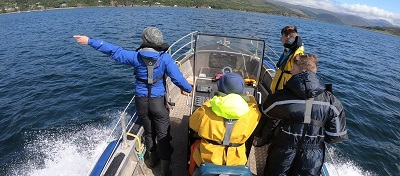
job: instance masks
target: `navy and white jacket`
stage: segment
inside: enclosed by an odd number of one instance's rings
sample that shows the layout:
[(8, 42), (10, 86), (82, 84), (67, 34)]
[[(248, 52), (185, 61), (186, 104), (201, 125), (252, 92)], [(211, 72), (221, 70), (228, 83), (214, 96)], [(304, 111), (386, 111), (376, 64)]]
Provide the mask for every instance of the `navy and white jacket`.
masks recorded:
[[(292, 76), (287, 83), (284, 89), (268, 96), (263, 105), (263, 113), (269, 117), (262, 134), (263, 138), (272, 144), (269, 148), (267, 161), (266, 174), (271, 175), (278, 175), (282, 174), (287, 175), (318, 175), (321, 169), (324, 157), (324, 150), (325, 148), (324, 141), (328, 143), (335, 143), (340, 142), (348, 138), (346, 125), (344, 108), (338, 99), (330, 92), (325, 90), (325, 86), (319, 78), (312, 72), (305, 72)], [(306, 99), (314, 98), (312, 105), (311, 116), (311, 120), (316, 123), (307, 126), (303, 124), (306, 105)], [(297, 150), (301, 139), (303, 130), (306, 130), (301, 150)], [(296, 152), (300, 151), (300, 157), (295, 159)]]
[[(148, 80), (147, 67), (145, 63), (144, 63), (142, 59), (138, 59), (139, 55), (146, 58), (151, 58), (158, 63), (154, 66), (153, 77), (155, 79), (162, 77), (164, 74), (168, 75), (173, 83), (186, 92), (192, 92), (192, 87), (187, 81), (184, 77), (179, 68), (174, 62), (171, 56), (163, 51), (162, 52), (152, 51), (146, 51), (142, 52), (140, 51), (136, 51), (126, 50), (121, 47), (105, 42), (98, 40), (93, 39), (89, 39), (88, 44), (97, 50), (107, 55), (114, 60), (119, 63), (130, 65), (134, 67), (137, 78), (144, 80)], [(165, 80), (154, 82), (154, 84), (151, 87), (151, 97), (161, 97), (165, 95)], [(141, 97), (148, 97), (148, 87), (147, 83), (140, 81), (136, 79), (135, 85), (136, 87), (136, 96)]]

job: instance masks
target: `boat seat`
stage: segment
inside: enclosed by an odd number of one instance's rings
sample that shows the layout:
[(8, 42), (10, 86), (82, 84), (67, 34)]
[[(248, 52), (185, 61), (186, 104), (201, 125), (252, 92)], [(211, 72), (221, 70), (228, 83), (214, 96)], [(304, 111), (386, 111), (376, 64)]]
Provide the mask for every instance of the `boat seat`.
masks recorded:
[(228, 176), (226, 175), (233, 176), (252, 176), (252, 174), (249, 167), (245, 165), (233, 166), (228, 166), (211, 164), (211, 163), (204, 162), (199, 166), (201, 167), (197, 169), (193, 175), (195, 176), (199, 175), (204, 176)]

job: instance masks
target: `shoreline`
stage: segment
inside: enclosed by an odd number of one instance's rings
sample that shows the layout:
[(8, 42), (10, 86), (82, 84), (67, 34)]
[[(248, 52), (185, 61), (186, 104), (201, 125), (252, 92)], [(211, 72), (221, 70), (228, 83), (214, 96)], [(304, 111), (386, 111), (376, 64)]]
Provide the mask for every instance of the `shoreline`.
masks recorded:
[[(37, 10), (21, 11), (4, 13), (0, 13), (0, 17), (2, 15), (13, 14), (22, 13), (37, 12), (51, 10), (65, 10), (81, 8), (108, 8), (123, 7), (121, 8), (128, 7), (126, 8), (133, 7), (168, 7), (189, 8), (193, 8), (208, 9), (210, 8), (196, 7), (192, 7), (174, 6), (170, 6), (158, 5), (154, 6), (146, 5), (140, 5), (124, 6), (120, 5), (122, 6), (90, 6), (74, 7), (56, 8), (52, 8)], [(397, 37), (400, 37), (400, 32), (399, 34), (386, 31), (383, 30), (369, 29), (369, 27), (377, 27), (375, 26), (350, 26), (351, 27), (358, 28), (375, 32), (389, 35)], [(215, 10), (230, 10), (242, 12), (254, 12), (252, 11), (248, 11), (229, 9), (214, 9)], [(272, 15), (283, 16), (285, 15), (280, 15), (269, 13), (259, 12), (255, 12), (258, 13), (267, 14)], [(302, 19), (316, 20), (315, 19), (307, 18), (300, 18)], [(400, 30), (400, 27), (388, 27), (389, 28), (395, 28)], [(340, 25), (349, 26), (344, 24), (338, 24)], [(294, 18), (299, 18), (301, 17), (291, 17)], [(327, 21), (323, 21), (321, 22), (325, 22)], [(336, 24), (338, 23), (334, 23), (332, 24)], [(382, 27), (382, 28), (386, 28), (386, 27)], [(318, 22), (319, 21), (321, 20), (317, 20)], [(214, 10), (212, 9), (210, 9), (210, 10)]]

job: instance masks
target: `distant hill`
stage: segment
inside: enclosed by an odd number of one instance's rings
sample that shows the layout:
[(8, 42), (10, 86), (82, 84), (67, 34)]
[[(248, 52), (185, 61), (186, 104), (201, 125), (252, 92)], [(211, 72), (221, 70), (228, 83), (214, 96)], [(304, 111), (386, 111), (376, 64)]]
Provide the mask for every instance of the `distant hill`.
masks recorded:
[(396, 27), (391, 27), (375, 26), (355, 26), (358, 27), (366, 29), (371, 30), (378, 32), (381, 32), (386, 34), (397, 35), (395, 36), (400, 36), (400, 28)]
[(221, 9), (236, 10), (257, 12), (294, 17), (307, 18), (334, 23), (355, 26), (384, 26), (393, 27), (393, 25), (387, 21), (383, 20), (370, 20), (358, 16), (335, 13), (330, 11), (285, 3), (280, 1), (270, 0), (192, 0), (100, 0), (39, 0), (9, 0), (5, 1), (0, 1), (0, 13), (8, 13), (18, 11), (41, 10), (56, 8), (81, 7), (104, 6), (127, 6), (140, 5), (151, 6), (155, 5), (160, 6), (173, 6), (206, 8)]
[(394, 25), (393, 25), (389, 22), (385, 20), (379, 19), (370, 19), (369, 21), (375, 26), (381, 26), (390, 27), (394, 27)]
[(268, 3), (274, 4), (283, 9), (286, 9), (294, 12), (306, 14), (308, 17), (313, 19), (318, 20), (334, 23), (353, 26), (376, 26), (395, 27), (394, 25), (389, 22), (385, 20), (379, 19), (369, 19), (363, 18), (359, 16), (345, 14), (332, 12), (330, 11), (308, 7), (298, 5), (294, 5), (279, 1), (268, 0)]
[(0, 1), (0, 13), (9, 13), (19, 11), (42, 10), (58, 8), (79, 7), (110, 6), (173, 6), (186, 7), (207, 8), (218, 9), (235, 10), (257, 12), (283, 16), (311, 19), (333, 23), (352, 26), (360, 27), (368, 29), (392, 34), (400, 36), (399, 28), (384, 20), (375, 20), (367, 19), (357, 16), (337, 13), (325, 10), (290, 4), (273, 0), (100, 0), (42, 0), (39, 2), (36, 0), (9, 0), (5, 1)]

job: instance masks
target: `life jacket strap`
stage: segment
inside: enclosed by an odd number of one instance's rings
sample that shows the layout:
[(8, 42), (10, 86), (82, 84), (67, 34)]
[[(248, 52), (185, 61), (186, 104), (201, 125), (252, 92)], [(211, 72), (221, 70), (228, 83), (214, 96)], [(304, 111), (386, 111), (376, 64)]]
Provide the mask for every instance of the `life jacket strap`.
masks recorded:
[(281, 68), (281, 65), (283, 69), (284, 68), (286, 64), (287, 60), (290, 56), (293, 52), (294, 54), (293, 50), (288, 50), (287, 53), (285, 53), (283, 52), (280, 57), (280, 58), (277, 63), (277, 65), (276, 63), (277, 68)]
[[(140, 81), (144, 83), (148, 84), (148, 80), (144, 79), (143, 79), (136, 77), (136, 80)], [(153, 84), (163, 79), (165, 77), (163, 76), (156, 79), (153, 79)]]
[(311, 119), (311, 114), (313, 99), (315, 98), (311, 98), (306, 100), (306, 110), (304, 113), (304, 117), (303, 121), (301, 121), (293, 119), (284, 119), (282, 122), (282, 126), (284, 126), (296, 124), (307, 124), (319, 127), (324, 128), (324, 124), (323, 122), (319, 120)]
[(276, 65), (277, 68), (281, 70), (282, 70), (282, 72), (279, 76), (278, 80), (274, 89), (274, 92), (276, 92), (283, 76), (283, 74), (291, 74), (290, 71), (286, 70), (284, 70), (284, 69), (286, 65), (286, 63), (288, 59), (291, 55), (295, 54), (295, 50), (288, 50), (286, 54), (285, 53), (285, 52), (282, 53), (279, 60), (278, 61)]
[(230, 138), (232, 133), (233, 127), (237, 121), (238, 120), (232, 120), (224, 119), (224, 122), (226, 130), (224, 135), (224, 139), (223, 139), (222, 143), (224, 146), (228, 146), (230, 143)]
[(274, 89), (275, 93), (277, 90), (279, 85), (284, 74), (291, 74), (290, 71), (286, 70), (282, 70), (281, 74), (280, 74), (277, 82)]
[[(294, 160), (295, 161), (297, 157), (298, 158), (301, 157), (301, 152), (303, 144), (305, 139), (305, 135), (310, 125), (311, 120), (312, 106), (314, 99), (315, 98), (310, 98), (306, 99), (306, 109), (304, 113), (303, 128), (302, 135), (298, 143), (298, 146), (296, 150), (296, 154)], [(291, 165), (292, 167), (295, 162), (291, 162), (293, 163)], [(289, 173), (291, 172), (290, 170)]]
[(154, 65), (159, 61), (157, 60), (158, 61), (151, 60), (153, 59), (141, 57), (142, 59), (145, 63), (147, 67), (148, 78), (147, 81), (148, 84), (152, 84), (154, 83), (153, 81), (153, 77)]
[(206, 141), (214, 145), (220, 145), (228, 147), (238, 147), (242, 145), (244, 144), (242, 143), (230, 143), (227, 145), (223, 145), (223, 143), (219, 141), (209, 140), (211, 139), (205, 139)]
[(242, 145), (244, 143), (230, 143), (230, 138), (232, 133), (233, 127), (237, 121), (238, 120), (224, 119), (224, 122), (226, 130), (224, 136), (223, 142), (217, 141), (206, 139), (205, 140), (214, 145), (220, 145), (228, 147), (238, 147)]
[(310, 124), (311, 120), (311, 115), (313, 102), (314, 98), (308, 98), (310, 99), (306, 99), (305, 105), (306, 103), (306, 108), (304, 114), (304, 118), (303, 123), (308, 124)]
[(138, 53), (138, 57), (141, 58), (146, 65), (147, 67), (147, 72), (148, 76), (147, 80), (136, 77), (137, 80), (146, 83), (148, 86), (148, 96), (150, 99), (151, 95), (151, 90), (153, 83), (157, 82), (158, 81), (163, 79), (164, 77), (164, 75), (154, 80), (153, 77), (154, 65), (156, 65), (158, 61), (161, 57), (161, 53), (160, 55), (156, 61), (150, 58), (147, 58), (143, 57), (139, 54)]

